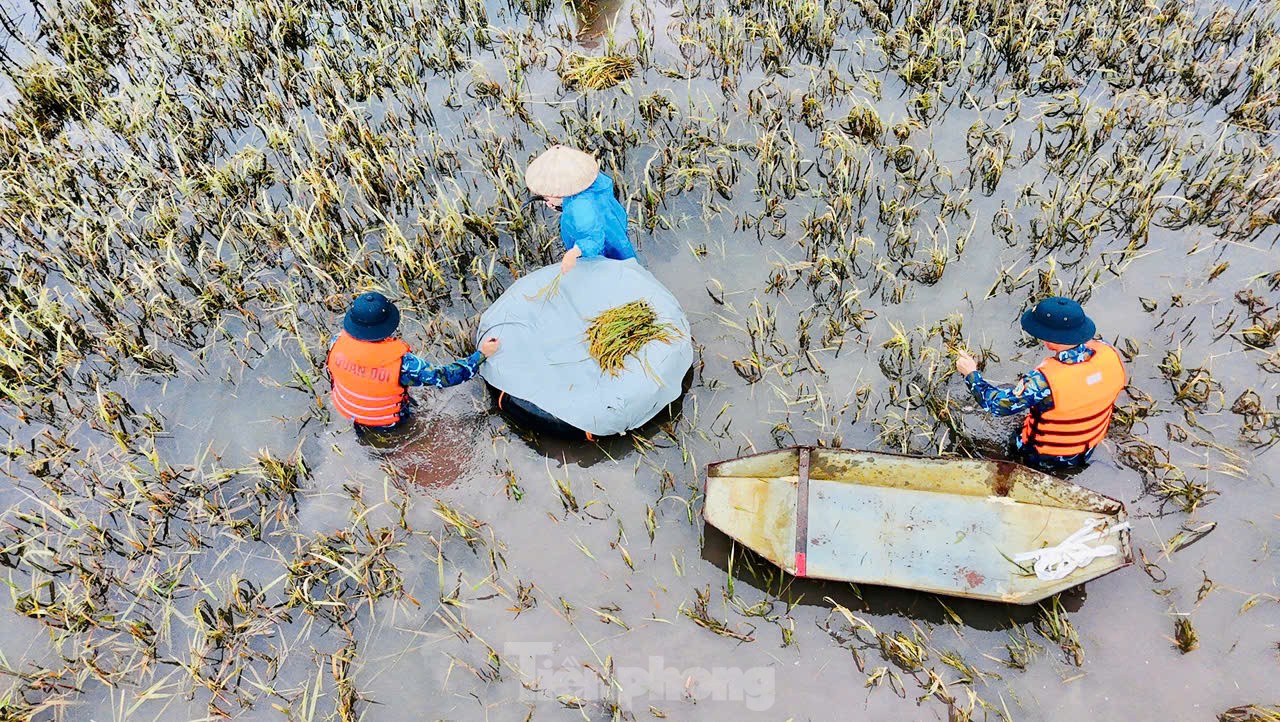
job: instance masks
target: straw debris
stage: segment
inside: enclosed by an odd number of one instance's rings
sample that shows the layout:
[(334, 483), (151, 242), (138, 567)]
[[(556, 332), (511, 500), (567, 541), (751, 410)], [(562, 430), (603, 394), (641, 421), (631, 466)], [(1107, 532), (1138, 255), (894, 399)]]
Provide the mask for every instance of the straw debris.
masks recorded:
[(1218, 722), (1280, 722), (1280, 705), (1271, 706), (1256, 704), (1250, 704), (1233, 707), (1217, 715)]

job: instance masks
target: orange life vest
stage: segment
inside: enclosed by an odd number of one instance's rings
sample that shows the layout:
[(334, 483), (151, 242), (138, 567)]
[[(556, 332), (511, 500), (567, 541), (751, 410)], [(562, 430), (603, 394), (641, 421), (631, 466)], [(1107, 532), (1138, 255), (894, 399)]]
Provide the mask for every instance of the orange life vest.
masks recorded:
[(1094, 448), (1105, 437), (1111, 421), (1115, 402), (1126, 384), (1126, 373), (1118, 352), (1111, 345), (1091, 340), (1085, 345), (1095, 353), (1088, 361), (1072, 364), (1063, 363), (1054, 356), (1047, 357), (1037, 368), (1045, 377), (1050, 387), (1053, 408), (1043, 412), (1033, 410), (1025, 420), (1021, 436), (1024, 447), (1031, 446), (1038, 454), (1056, 456), (1074, 456)]
[(331, 382), (331, 398), (337, 411), (347, 418), (361, 425), (374, 427), (389, 426), (399, 421), (403, 405), (407, 398), (407, 389), (400, 384), (400, 371), (404, 354), (410, 351), (409, 345), (398, 339), (391, 339), (375, 342), (357, 340), (343, 331), (328, 352), (327, 366)]

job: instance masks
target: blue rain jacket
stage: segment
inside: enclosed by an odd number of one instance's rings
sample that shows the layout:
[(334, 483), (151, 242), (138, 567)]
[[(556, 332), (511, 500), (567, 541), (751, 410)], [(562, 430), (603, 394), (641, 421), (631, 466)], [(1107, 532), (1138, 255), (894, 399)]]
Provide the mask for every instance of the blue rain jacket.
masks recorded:
[(561, 235), (566, 251), (575, 247), (579, 247), (584, 258), (599, 256), (617, 260), (635, 258), (635, 251), (627, 235), (627, 218), (625, 209), (615, 198), (613, 192), (614, 184), (610, 177), (603, 173), (599, 173), (592, 185), (582, 192), (565, 198), (563, 202), (561, 220)]

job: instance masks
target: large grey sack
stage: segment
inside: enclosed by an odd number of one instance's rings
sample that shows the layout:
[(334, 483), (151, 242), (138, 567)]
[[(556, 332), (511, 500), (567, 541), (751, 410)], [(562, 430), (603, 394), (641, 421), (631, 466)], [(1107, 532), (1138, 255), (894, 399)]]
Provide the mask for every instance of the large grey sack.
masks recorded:
[[(541, 268), (515, 281), (481, 317), (476, 343), (491, 335), (501, 339), (501, 350), (479, 368), (487, 383), (510, 395), (533, 403), (558, 418), (596, 436), (619, 434), (641, 426), (681, 394), (681, 383), (694, 359), (688, 321), (675, 297), (650, 273), (633, 260), (619, 261), (600, 258), (580, 260), (572, 271), (562, 277), (557, 293), (537, 295), (555, 279), (559, 265)], [(651, 342), (629, 359), (617, 377), (604, 372), (589, 354), (585, 337), (589, 319), (608, 309), (641, 299), (649, 303), (661, 321), (677, 329), (680, 335), (670, 343)]]

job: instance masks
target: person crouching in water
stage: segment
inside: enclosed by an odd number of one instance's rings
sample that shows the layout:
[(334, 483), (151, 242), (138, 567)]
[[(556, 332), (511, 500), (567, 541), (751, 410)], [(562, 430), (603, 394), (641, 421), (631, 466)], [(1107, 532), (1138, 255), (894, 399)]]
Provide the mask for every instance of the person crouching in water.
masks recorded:
[(1115, 402), (1126, 384), (1126, 373), (1119, 353), (1110, 345), (1093, 339), (1097, 327), (1076, 301), (1062, 297), (1049, 297), (1022, 315), (1021, 326), (1025, 332), (1042, 341), (1051, 353), (1033, 370), (1022, 375), (1013, 387), (997, 387), (983, 378), (972, 356), (962, 353), (956, 359), (956, 368), (963, 375), (971, 392), (982, 408), (996, 416), (1006, 416), (1028, 411), (1024, 424), (1012, 441), (1013, 455), (1024, 463), (1045, 470), (1082, 468), (1109, 429)]
[(487, 338), (476, 352), (465, 358), (443, 366), (432, 365), (413, 354), (407, 344), (394, 336), (400, 320), (399, 309), (380, 293), (370, 292), (356, 297), (345, 316), (342, 330), (331, 343), (327, 358), (327, 368), (331, 383), (331, 399), (336, 411), (353, 422), (357, 434), (361, 435), (370, 430), (393, 430), (408, 419), (412, 403), (408, 391), (411, 386), (449, 387), (466, 381), (474, 376), (480, 364), (497, 351), (500, 342), (495, 338)]
[(603, 257), (618, 260), (634, 259), (635, 251), (627, 235), (628, 220), (625, 209), (614, 196), (614, 184), (609, 176), (599, 171), (599, 163), (592, 155), (563, 145), (556, 145), (543, 152), (528, 166), (525, 176), (526, 185), (532, 193), (542, 198), (550, 208), (561, 210), (560, 228), (562, 241), (566, 250), (561, 262), (561, 273), (569, 273), (581, 257)]

